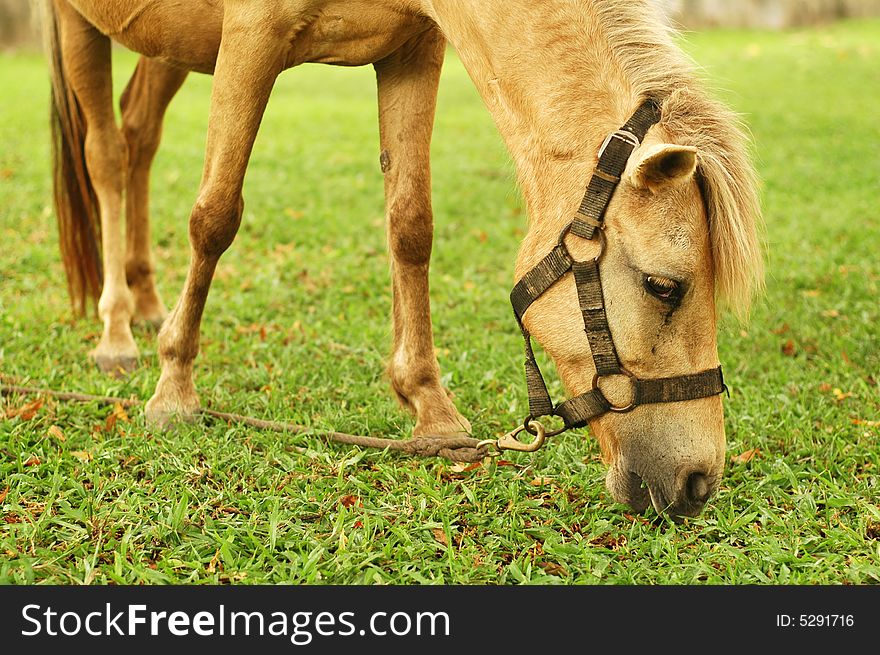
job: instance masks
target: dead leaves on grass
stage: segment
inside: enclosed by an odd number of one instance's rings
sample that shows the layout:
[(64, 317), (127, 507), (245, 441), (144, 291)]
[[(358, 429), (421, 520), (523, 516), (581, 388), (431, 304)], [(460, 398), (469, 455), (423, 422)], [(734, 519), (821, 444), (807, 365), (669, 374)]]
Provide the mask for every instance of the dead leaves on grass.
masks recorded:
[(350, 508), (353, 506), (361, 504), (359, 498), (353, 495), (342, 496), (339, 500), (339, 504), (346, 508)]
[[(17, 418), (22, 421), (30, 421), (34, 419), (45, 405), (45, 398), (39, 397), (34, 400), (17, 407), (7, 407), (3, 414), (6, 419)], [(93, 428), (93, 432), (108, 431), (113, 431), (119, 423), (130, 423), (130, 418), (122, 403), (116, 401), (111, 412), (106, 418), (103, 426), (98, 425)], [(47, 431), (47, 435), (65, 443), (66, 437), (62, 429), (57, 425), (52, 424)]]
[(22, 406), (17, 408), (10, 407), (6, 409), (5, 416), (7, 419), (16, 418), (16, 417), (23, 421), (30, 421), (35, 417), (44, 404), (44, 398), (37, 398), (37, 399)]
[(546, 561), (542, 561), (537, 564), (543, 571), (549, 575), (560, 577), (567, 577), (569, 572), (561, 565), (557, 563)]
[(627, 542), (627, 536), (622, 534), (614, 535), (609, 532), (593, 538), (588, 542), (592, 545), (615, 551), (619, 550), (626, 546)]
[(761, 450), (757, 448), (753, 448), (745, 451), (737, 455), (732, 455), (729, 460), (733, 463), (740, 464), (746, 463), (750, 461), (754, 458), (761, 455)]
[(113, 411), (106, 417), (103, 430), (107, 432), (111, 432), (116, 428), (118, 423), (127, 423), (131, 421), (125, 409), (121, 403), (117, 402), (114, 404)]

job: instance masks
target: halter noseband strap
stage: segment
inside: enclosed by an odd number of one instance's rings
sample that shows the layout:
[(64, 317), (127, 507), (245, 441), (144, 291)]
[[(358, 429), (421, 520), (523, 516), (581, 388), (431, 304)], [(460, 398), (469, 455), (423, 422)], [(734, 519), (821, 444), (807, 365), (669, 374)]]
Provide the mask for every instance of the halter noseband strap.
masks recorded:
[[(650, 127), (660, 120), (660, 106), (650, 99), (642, 103), (625, 125), (608, 136), (600, 148), (598, 162), (575, 217), (563, 230), (555, 247), (513, 287), (510, 297), (513, 309), (524, 338), (526, 355), (525, 368), (530, 414), (524, 424), (529, 433), (532, 419), (550, 415), (560, 416), (565, 427), (546, 435), (558, 434), (567, 429), (583, 427), (591, 420), (608, 412), (627, 412), (641, 404), (674, 402), (718, 395), (726, 389), (720, 367), (693, 374), (658, 379), (639, 379), (620, 364), (606, 315), (599, 268), (599, 263), (604, 252), (604, 215), (633, 151), (638, 147)], [(591, 390), (554, 406), (534, 354), (529, 333), (522, 323), (523, 316), (530, 305), (569, 271), (573, 273), (580, 307), (596, 371)], [(631, 386), (631, 399), (626, 405), (614, 406), (599, 389), (599, 380), (605, 376), (627, 376)], [(580, 261), (573, 258), (564, 243), (568, 233), (590, 241), (598, 236), (601, 245), (599, 254), (592, 260)]]

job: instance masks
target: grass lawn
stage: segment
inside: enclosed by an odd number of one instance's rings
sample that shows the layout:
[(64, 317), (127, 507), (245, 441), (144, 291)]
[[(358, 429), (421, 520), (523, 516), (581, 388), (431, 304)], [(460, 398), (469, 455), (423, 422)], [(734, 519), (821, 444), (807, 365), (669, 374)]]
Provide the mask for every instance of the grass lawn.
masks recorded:
[[(424, 461), (206, 422), (164, 434), (146, 431), (139, 412), (115, 414), (111, 407), (46, 401), (30, 418), (15, 415), (31, 398), (5, 398), (0, 412), (0, 581), (15, 583), (470, 583), (804, 584), (880, 582), (880, 388), (880, 262), (880, 152), (876, 102), (880, 94), (880, 21), (780, 33), (716, 32), (688, 35), (683, 43), (753, 129), (763, 189), (769, 258), (768, 289), (747, 326), (726, 320), (719, 335), (721, 358), (732, 394), (726, 405), (729, 458), (722, 487), (701, 516), (676, 525), (650, 512), (638, 517), (609, 499), (597, 445), (584, 430), (554, 439), (540, 451), (465, 470), (441, 460)], [(414, 421), (396, 405), (382, 371), (389, 346), (390, 301), (373, 70), (307, 66), (284, 73), (274, 91), (246, 178), (244, 222), (236, 241), (221, 262), (206, 310), (195, 380), (205, 406), (360, 434), (408, 435)], [(437, 347), (445, 382), (482, 439), (510, 428), (527, 412), (520, 339), (507, 301), (514, 257), (526, 223), (508, 155), (457, 58), (450, 53), (442, 82), (433, 149), (436, 236), (431, 283)], [(39, 53), (0, 54), (0, 370), (3, 382), (148, 399), (159, 376), (154, 333), (137, 328), (143, 363), (127, 380), (109, 380), (85, 358), (101, 331), (96, 319), (74, 321), (67, 300), (50, 201), (47, 73)], [(181, 287), (187, 259), (187, 220), (201, 172), (211, 78), (193, 75), (171, 107), (153, 177), (153, 211), (161, 292), (170, 306)], [(121, 90), (136, 59), (119, 51), (114, 74)]]

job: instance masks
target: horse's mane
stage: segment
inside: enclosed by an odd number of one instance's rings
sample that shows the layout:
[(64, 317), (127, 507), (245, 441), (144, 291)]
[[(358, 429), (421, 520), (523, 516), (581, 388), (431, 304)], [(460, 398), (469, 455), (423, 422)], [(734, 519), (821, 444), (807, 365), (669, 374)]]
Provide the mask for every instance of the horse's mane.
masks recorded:
[(761, 215), (757, 177), (749, 154), (750, 140), (741, 118), (730, 109), (707, 94), (706, 85), (697, 72), (697, 66), (674, 42), (675, 33), (652, 2), (590, 2), (598, 20), (598, 28), (637, 98), (654, 98), (662, 103), (661, 129), (678, 144), (695, 146), (699, 152), (698, 172), (709, 221), (711, 243), (713, 251), (717, 293), (722, 303), (741, 316), (747, 314), (754, 293), (763, 289), (764, 277), (763, 251), (758, 234), (761, 223)]

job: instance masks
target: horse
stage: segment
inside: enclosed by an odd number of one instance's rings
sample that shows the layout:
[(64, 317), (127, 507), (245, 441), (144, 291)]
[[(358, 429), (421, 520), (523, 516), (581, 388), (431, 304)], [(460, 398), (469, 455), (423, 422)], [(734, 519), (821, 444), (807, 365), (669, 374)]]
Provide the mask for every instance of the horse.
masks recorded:
[[(373, 67), (377, 77), (381, 168), (383, 172), (392, 294), (392, 343), (387, 372), (395, 395), (416, 417), (414, 435), (462, 436), (472, 430), (443, 387), (434, 348), (428, 282), (433, 230), (429, 152), (440, 72), (448, 44), (457, 52), (511, 154), (529, 222), (514, 265), (514, 310), (525, 338), (530, 414), (521, 428), (544, 438), (543, 415), (562, 416), (566, 428), (590, 426), (607, 465), (606, 485), (613, 499), (642, 513), (650, 506), (673, 517), (698, 516), (723, 476), (726, 443), (717, 342), (718, 316), (725, 309), (744, 317), (764, 280), (758, 185), (743, 120), (714, 96), (653, 2), (646, 0), (369, 0), (42, 0), (53, 92), (56, 208), (69, 287), (76, 306), (95, 296), (104, 331), (92, 357), (106, 372), (132, 368), (138, 353), (129, 326), (133, 318), (161, 324), (157, 342), (162, 374), (144, 412), (149, 425), (161, 427), (193, 417), (201, 405), (192, 379), (201, 321), (215, 266), (236, 235), (243, 209), (242, 182), (274, 80), (282, 71), (306, 62)], [(189, 218), (190, 264), (180, 296), (167, 318), (156, 288), (149, 243), (148, 184), (150, 163), (159, 143), (164, 111), (190, 70), (214, 75), (203, 174)], [(143, 55), (121, 98), (121, 127), (114, 120), (110, 56), (111, 40)], [(556, 406), (550, 399), (531, 349), (533, 337), (550, 357), (571, 399)]]

